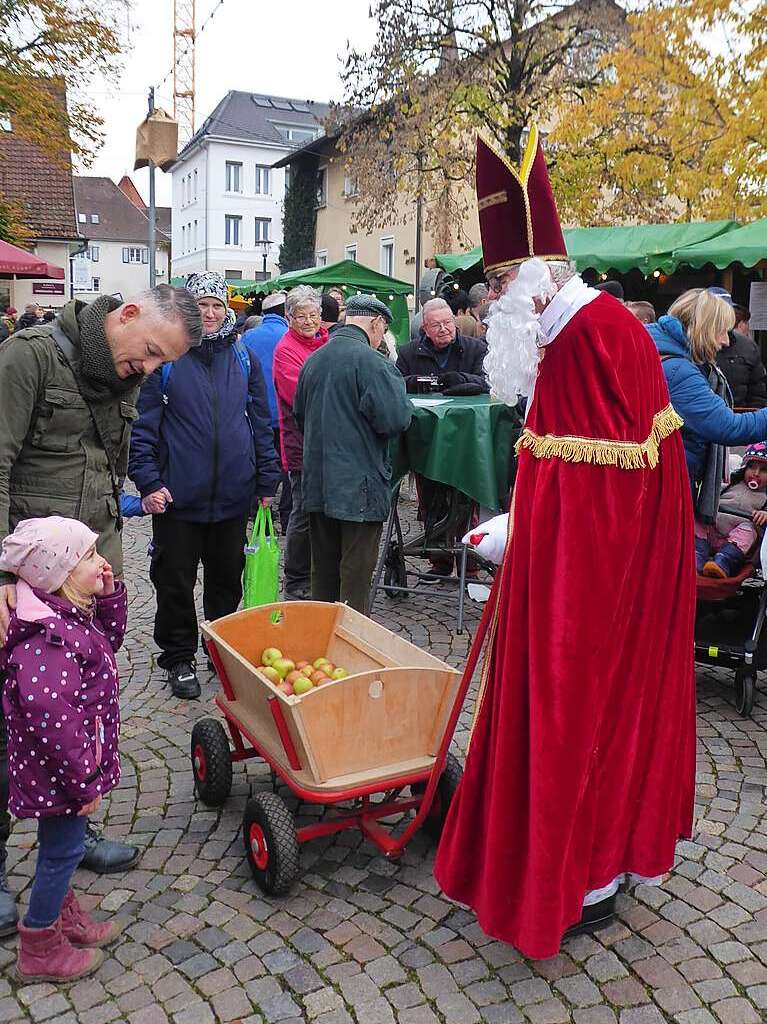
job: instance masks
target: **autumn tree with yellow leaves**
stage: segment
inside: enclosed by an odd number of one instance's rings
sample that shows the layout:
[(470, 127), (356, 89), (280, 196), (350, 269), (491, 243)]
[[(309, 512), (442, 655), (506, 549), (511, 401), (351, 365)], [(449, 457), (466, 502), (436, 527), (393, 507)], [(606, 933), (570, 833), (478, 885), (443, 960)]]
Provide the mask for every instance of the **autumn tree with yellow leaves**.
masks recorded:
[(767, 0), (687, 0), (671, 3), (655, 3), (629, 18), (630, 34), (625, 43), (603, 60), (605, 75), (600, 85), (588, 94), (560, 105), (557, 126), (550, 139), (558, 200), (563, 217), (580, 224), (608, 224), (627, 220), (662, 221), (725, 219), (750, 220), (767, 215)]
[(476, 132), (482, 131), (513, 160), (519, 160), (527, 126), (548, 120), (553, 103), (582, 96), (602, 78), (600, 58), (612, 48), (625, 23), (622, 8), (608, 0), (376, 0), (371, 11), (377, 23), (377, 38), (369, 52), (349, 51), (344, 68), (345, 103), (332, 111), (327, 131), (339, 135), (338, 146), (349, 177), (356, 181), (358, 195), (352, 200), (353, 228), (371, 231), (386, 225), (411, 219), (415, 203), (423, 203), (427, 227), (439, 252), (466, 241), (459, 232), (473, 197), (473, 170)]
[[(88, 162), (103, 141), (103, 123), (87, 89), (97, 76), (103, 80), (113, 80), (123, 55), (120, 27), (120, 12), (124, 15), (128, 5), (110, 0), (0, 0), (0, 116), (9, 121), (14, 133), (39, 147), (54, 161), (68, 162), (72, 154)], [(0, 237), (10, 241), (24, 241), (23, 209), (6, 202), (0, 193)], [(67, 89), (68, 105), (62, 103), (64, 84)]]

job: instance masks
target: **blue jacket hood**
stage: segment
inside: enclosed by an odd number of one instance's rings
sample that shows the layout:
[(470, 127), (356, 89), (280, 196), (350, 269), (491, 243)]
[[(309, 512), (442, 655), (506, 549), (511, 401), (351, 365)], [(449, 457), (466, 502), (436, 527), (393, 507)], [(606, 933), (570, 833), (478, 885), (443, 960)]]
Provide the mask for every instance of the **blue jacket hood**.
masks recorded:
[(674, 355), (690, 359), (690, 353), (688, 340), (682, 324), (675, 316), (664, 315), (655, 323), (647, 325), (647, 329), (654, 341), (661, 355)]

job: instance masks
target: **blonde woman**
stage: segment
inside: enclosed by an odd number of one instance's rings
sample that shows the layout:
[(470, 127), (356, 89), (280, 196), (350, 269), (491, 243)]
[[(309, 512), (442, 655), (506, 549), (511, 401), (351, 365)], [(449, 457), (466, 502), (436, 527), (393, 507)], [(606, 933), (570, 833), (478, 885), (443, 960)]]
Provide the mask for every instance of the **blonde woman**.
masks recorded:
[(657, 322), (647, 326), (660, 354), (672, 404), (684, 421), (682, 432), (696, 515), (696, 555), (699, 572), (710, 556), (704, 528), (716, 522), (720, 491), (725, 474), (726, 446), (750, 444), (767, 438), (767, 409), (736, 415), (732, 410), (732, 397), (725, 378), (715, 363), (717, 353), (729, 343), (728, 332), (735, 325), (734, 309), (722, 299), (704, 289), (692, 289), (681, 295)]

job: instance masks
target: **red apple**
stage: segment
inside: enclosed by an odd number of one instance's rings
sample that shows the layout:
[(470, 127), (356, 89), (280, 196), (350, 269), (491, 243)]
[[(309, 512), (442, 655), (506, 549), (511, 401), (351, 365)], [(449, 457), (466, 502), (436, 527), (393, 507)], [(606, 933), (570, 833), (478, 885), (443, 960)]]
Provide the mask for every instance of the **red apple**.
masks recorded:
[(300, 679), (306, 677), (300, 671), (294, 670), (286, 674), (285, 680), (295, 687), (295, 683)]
[(310, 662), (305, 660), (301, 660), (296, 662), (296, 669), (300, 671), (307, 667), (310, 667)]
[(316, 686), (319, 686), (329, 678), (327, 674), (320, 670), (316, 670), (310, 678), (312, 683)]
[(281, 692), (287, 695), (294, 695), (294, 690), (292, 684), (285, 679), (279, 683), (278, 688)]

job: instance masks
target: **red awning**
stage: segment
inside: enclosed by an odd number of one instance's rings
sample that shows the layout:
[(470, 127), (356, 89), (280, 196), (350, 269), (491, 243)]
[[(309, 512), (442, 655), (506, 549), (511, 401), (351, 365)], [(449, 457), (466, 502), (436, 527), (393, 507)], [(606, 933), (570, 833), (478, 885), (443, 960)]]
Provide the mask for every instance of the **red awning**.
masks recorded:
[(64, 269), (48, 263), (33, 254), (0, 239), (0, 276), (10, 276), (26, 278), (44, 278), (64, 281), (65, 275)]

